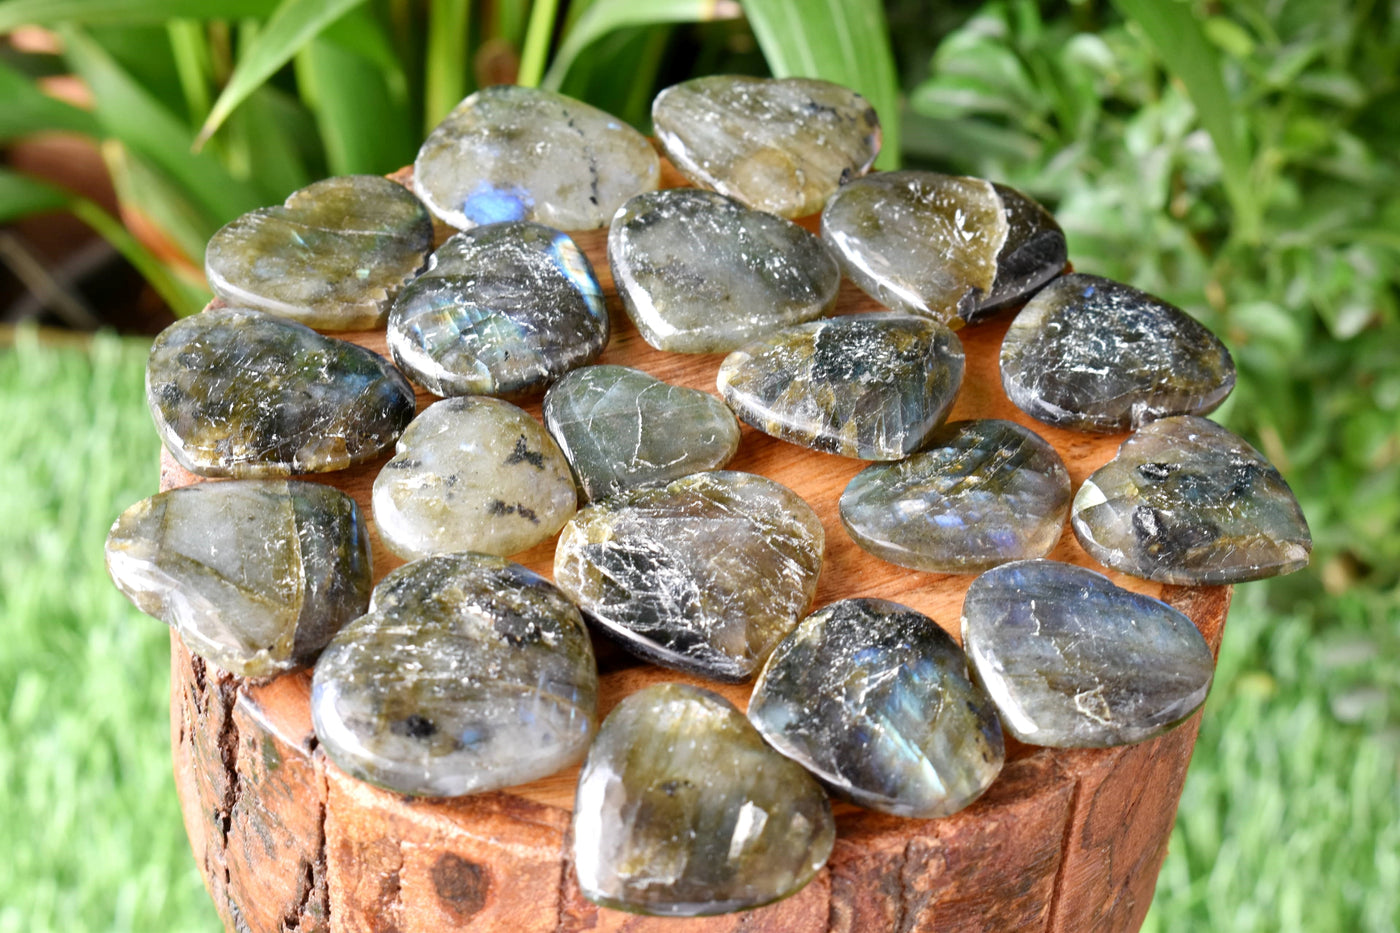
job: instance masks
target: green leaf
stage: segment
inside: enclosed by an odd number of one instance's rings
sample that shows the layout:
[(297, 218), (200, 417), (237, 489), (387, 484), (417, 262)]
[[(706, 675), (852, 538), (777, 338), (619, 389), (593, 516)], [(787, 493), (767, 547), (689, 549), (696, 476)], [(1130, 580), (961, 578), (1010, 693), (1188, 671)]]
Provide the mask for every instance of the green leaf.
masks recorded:
[(347, 12), (366, 0), (283, 0), (251, 45), (241, 57), (223, 91), (215, 103), (197, 138), (196, 145), (200, 145), (211, 136), (236, 107), (321, 32)]
[(877, 0), (744, 0), (743, 6), (770, 69), (778, 77), (800, 76), (824, 79), (854, 89), (867, 98), (879, 114), (883, 132), (883, 146), (876, 166), (893, 169), (899, 165), (900, 127), (899, 88), (882, 4)]
[(103, 156), (119, 198), (122, 203), (146, 216), (193, 265), (202, 266), (205, 248), (210, 235), (200, 209), (192, 203), (185, 192), (167, 178), (143, 156), (131, 152), (114, 140), (103, 145)]
[(324, 39), (315, 39), (296, 55), (297, 78), (305, 99), (315, 115), (325, 148), (331, 174), (382, 174), (393, 171), (412, 160), (418, 145), (416, 130), (410, 125), (407, 109), (391, 95), (382, 73), (369, 62)]
[(64, 209), (69, 205), (70, 196), (61, 190), (45, 182), (0, 167), (0, 223), (7, 223), (30, 215)]
[(1235, 232), (1246, 242), (1257, 240), (1261, 208), (1255, 198), (1251, 183), (1251, 155), (1238, 118), (1239, 107), (1226, 89), (1216, 49), (1208, 39), (1190, 4), (1181, 0), (1113, 0), (1122, 13), (1136, 22), (1163, 60), (1169, 72), (1185, 86), (1202, 125), (1210, 136), (1221, 161), (1226, 191), (1235, 215)]
[(470, 52), (470, 22), (471, 0), (430, 0), (428, 14), (429, 18), (424, 81), (424, 124), (428, 129), (437, 125), (456, 104), (466, 96), (471, 79)]
[(558, 0), (531, 0), (530, 12), (517, 80), (520, 85), (530, 87), (538, 86), (543, 75), (557, 16)]
[(22, 25), (36, 25), (49, 26), (61, 24), (87, 25), (106, 24), (162, 23), (174, 18), (205, 19), (236, 19), (268, 16), (276, 7), (276, 0), (10, 0), (0, 4), (0, 34)]
[(97, 136), (98, 124), (91, 114), (49, 96), (23, 75), (0, 62), (0, 142), (36, 132), (57, 130), (77, 132)]
[(597, 0), (589, 5), (564, 37), (541, 86), (557, 91), (580, 54), (600, 38), (621, 29), (661, 24), (699, 22), (739, 18), (742, 8), (733, 0)]

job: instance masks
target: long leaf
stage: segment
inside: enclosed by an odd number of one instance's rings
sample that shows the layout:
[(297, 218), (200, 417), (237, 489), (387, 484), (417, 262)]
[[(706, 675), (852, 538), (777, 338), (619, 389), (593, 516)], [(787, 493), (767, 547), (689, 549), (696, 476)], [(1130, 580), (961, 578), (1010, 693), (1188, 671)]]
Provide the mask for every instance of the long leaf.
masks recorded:
[(521, 58), (517, 81), (523, 86), (532, 87), (538, 86), (543, 76), (557, 18), (558, 0), (531, 0), (529, 18)]
[(68, 205), (70, 198), (65, 192), (44, 182), (0, 167), (0, 223), (6, 223), (31, 215), (64, 209)]
[(179, 187), (171, 182), (143, 156), (130, 152), (117, 141), (107, 141), (102, 148), (103, 157), (120, 200), (128, 212), (137, 211), (161, 233), (166, 241), (159, 248), (167, 264), (179, 266), (187, 274), (197, 274), (202, 267), (204, 253), (209, 234), (204, 228), (199, 210)]
[(410, 128), (408, 111), (391, 96), (381, 72), (367, 61), (324, 39), (315, 39), (299, 52), (296, 59), (298, 81), (316, 117), (325, 146), (328, 164), (332, 174), (383, 173), (395, 170), (412, 159), (418, 143), (416, 131)]
[(426, 127), (432, 128), (466, 95), (470, 80), (470, 51), (469, 44), (471, 0), (429, 0), (427, 40), (424, 85), (424, 122)]
[(560, 88), (570, 69), (581, 53), (600, 38), (620, 29), (660, 24), (696, 22), (738, 18), (743, 12), (736, 0), (594, 0), (563, 39), (541, 86), (554, 90)]
[(865, 96), (876, 109), (882, 124), (883, 143), (877, 166), (892, 169), (899, 164), (900, 119), (898, 82), (881, 0), (744, 0), (743, 6), (768, 65), (776, 77), (817, 77), (850, 87)]
[(47, 95), (28, 78), (0, 62), (0, 142), (36, 132), (58, 130), (77, 132), (95, 136), (98, 132), (98, 124), (91, 114)]
[(237, 65), (228, 83), (214, 105), (197, 138), (196, 145), (200, 145), (212, 135), (235, 108), (323, 30), (345, 13), (366, 0), (283, 0)]
[(52, 26), (66, 23), (77, 25), (160, 23), (176, 18), (205, 19), (238, 19), (248, 17), (266, 17), (276, 9), (277, 0), (9, 0), (0, 4), (0, 34), (22, 25)]
[(1226, 192), (1235, 214), (1235, 233), (1248, 243), (1257, 239), (1260, 210), (1250, 183), (1251, 159), (1249, 148), (1239, 120), (1239, 105), (1227, 92), (1216, 48), (1210, 43), (1190, 4), (1179, 0), (1113, 0), (1125, 16), (1135, 21), (1163, 59), (1168, 71), (1184, 85), (1202, 125), (1210, 136), (1221, 161)]

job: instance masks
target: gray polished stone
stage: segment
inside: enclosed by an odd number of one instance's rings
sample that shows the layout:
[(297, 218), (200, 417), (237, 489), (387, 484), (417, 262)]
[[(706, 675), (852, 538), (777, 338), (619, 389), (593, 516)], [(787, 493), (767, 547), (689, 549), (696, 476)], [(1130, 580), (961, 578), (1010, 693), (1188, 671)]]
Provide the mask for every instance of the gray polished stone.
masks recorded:
[(631, 652), (659, 664), (723, 681), (741, 682), (751, 678), (775, 646), (797, 624), (814, 597), (823, 556), (824, 530), (814, 511), (794, 492), (770, 479), (747, 473), (716, 470), (634, 489), (582, 509), (562, 531), (555, 554), (554, 579), (596, 623)]
[(306, 326), (242, 307), (209, 309), (174, 323), (155, 338), (146, 367), (146, 398), (162, 442), (183, 467), (200, 475), (248, 478), (340, 470), (371, 459), (393, 443), (414, 415), (413, 388), (385, 358), (351, 343), (322, 336)]
[(977, 573), (1004, 562), (1046, 556), (1060, 538), (1070, 508), (1071, 482), (1063, 462), (1053, 448), (1032, 431), (1011, 422), (990, 419), (949, 423), (933, 433), (920, 451), (899, 462), (873, 465), (854, 477), (839, 500), (839, 512), (843, 525), (856, 543), (881, 559), (918, 570), (949, 573)]
[(414, 561), (390, 573), (375, 589), (370, 611), (340, 631), (316, 665), (311, 694), (312, 721), (322, 750), (349, 775), (402, 794), (444, 797), (480, 793), (538, 780), (582, 759), (594, 731), (598, 684), (590, 638), (579, 612), (551, 583), (517, 564), (481, 554), (457, 553)]
[(836, 262), (819, 238), (781, 217), (749, 209), (722, 195), (697, 189), (676, 188), (642, 194), (628, 202), (612, 221), (608, 243), (610, 264), (624, 307), (646, 341), (659, 350), (687, 353), (727, 352), (780, 327), (817, 318), (834, 307), (841, 274)]
[(508, 557), (551, 538), (576, 511), (576, 494), (566, 458), (543, 428), (525, 411), (505, 401), (481, 396), (440, 400), (427, 408), (405, 429), (392, 458), (373, 481), (372, 506), (378, 531), (388, 550), (408, 560), (439, 553), (469, 550)]
[(1063, 270), (1066, 257), (1064, 234), (1046, 210), (1017, 191), (981, 179), (919, 171), (877, 173), (843, 186), (829, 201), (822, 215), (822, 237), (832, 247), (846, 275), (864, 291), (889, 308), (930, 317), (955, 327), (987, 317), (992, 311), (1020, 301)]
[(1024, 743), (1056, 747), (1100, 747), (1136, 743), (1161, 734), (1189, 717), (1205, 700), (1213, 678), (1214, 656), (1190, 618), (1162, 602), (1118, 587), (1101, 574), (1069, 564), (1040, 560), (1007, 564), (984, 573), (973, 582), (964, 602), (962, 621), (963, 642), (976, 676), (995, 702), (1006, 731)]
[(807, 617), (774, 651), (758, 680), (748, 706), (748, 717), (772, 747), (806, 767), (836, 796), (881, 812), (916, 818), (944, 817), (965, 807), (983, 793), (1000, 771), (1004, 760), (1003, 734), (992, 703), (983, 689), (970, 681), (966, 657), (952, 638), (931, 619), (901, 604), (877, 599), (848, 599), (828, 605)]
[(772, 436), (820, 451), (869, 460), (898, 460), (917, 450), (943, 421), (961, 384), (965, 360), (959, 339), (940, 323), (908, 315), (883, 313), (845, 315), (794, 326), (758, 340), (730, 354), (720, 367), (716, 385), (739, 419)]
[(574, 370), (550, 388), (543, 404), (544, 423), (569, 462), (584, 500), (597, 500), (646, 483), (673, 480), (692, 473), (724, 467), (739, 449), (740, 429), (731, 411), (711, 394), (659, 381), (641, 370), (605, 364)]
[(625, 698), (604, 721), (580, 775), (573, 814), (573, 861), (582, 895), (600, 905), (636, 913), (676, 917), (704, 916), (749, 909), (787, 897), (804, 887), (825, 864), (835, 841), (835, 827), (826, 794), (802, 768), (772, 750), (732, 704), (716, 694), (683, 684), (659, 684)]
[(495, 85), (468, 96), (429, 134), (414, 162), (413, 189), (438, 218), (459, 229), (505, 221), (528, 220), (567, 230), (592, 229), (605, 226), (619, 207), (633, 195), (656, 188), (660, 178), (660, 158), (645, 137), (615, 117), (582, 102), (551, 91), (512, 85)]
[(1211, 421), (1196, 416), (1176, 416), (1151, 422), (1125, 441), (1115, 458), (1084, 481), (1072, 504), (1071, 526), (1083, 547), (1098, 561), (1120, 571), (1153, 580), (1186, 585), (1237, 583), (1293, 572), (1307, 565), (1312, 543), (1308, 525), (1291, 490), (1278, 471), (1242, 439)]
[(126, 509), (113, 525), (105, 544), (106, 567), (118, 589), (142, 611), (169, 624), (191, 651), (236, 676), (262, 678), (312, 664), (328, 640), (346, 623), (362, 613), (368, 604), (372, 569), (368, 530), (354, 499), (329, 486), (302, 481), (246, 480), (192, 485), (157, 494)]
[(733, 198), (750, 207), (789, 218), (816, 213), (841, 184), (868, 171), (879, 152), (881, 137), (878, 117), (867, 100), (853, 91), (829, 82), (805, 78), (776, 79), (717, 74), (693, 79), (663, 90), (653, 102), (652, 115), (657, 137), (671, 162), (694, 183)]
[(225, 301), (282, 316), (322, 330), (361, 330), (382, 327), (394, 294), (424, 266), (433, 243), (432, 219), (423, 204), (403, 186), (380, 176), (355, 175), (323, 179), (290, 195), (283, 205), (255, 210), (227, 224), (210, 239), (205, 256), (205, 269), (211, 290)]
[(569, 370), (593, 361), (604, 349), (609, 339), (609, 319), (598, 281), (586, 256), (565, 233), (534, 223), (510, 222), (483, 226), (453, 236), (433, 253), (428, 269), (400, 293), (388, 321), (388, 345), (395, 360), (413, 380), (439, 396), (482, 395), (513, 397), (538, 392)]
[(1040, 421), (1075, 430), (1109, 433), (1131, 430), (1155, 418), (1178, 414), (1205, 414), (1215, 409), (1229, 394), (1235, 383), (1235, 367), (1228, 351), (1216, 336), (1181, 310), (1137, 289), (1098, 276), (1071, 274), (1052, 283), (1037, 294), (1016, 317), (1003, 340), (1000, 357), (1003, 387), (1014, 404)]

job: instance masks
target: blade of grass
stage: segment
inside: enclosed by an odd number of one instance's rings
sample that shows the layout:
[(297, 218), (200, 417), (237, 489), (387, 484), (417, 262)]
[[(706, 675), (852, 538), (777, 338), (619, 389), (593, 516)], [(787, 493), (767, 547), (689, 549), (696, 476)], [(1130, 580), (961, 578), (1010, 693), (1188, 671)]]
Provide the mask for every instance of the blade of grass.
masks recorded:
[(392, 99), (382, 74), (369, 62), (324, 39), (316, 39), (306, 45), (295, 58), (299, 85), (316, 118), (325, 147), (329, 169), (334, 174), (387, 173), (412, 160), (418, 144), (416, 132), (410, 125), (407, 111)]
[(191, 122), (198, 123), (205, 119), (211, 106), (210, 79), (212, 75), (212, 65), (209, 50), (208, 38), (202, 23), (189, 19), (177, 19), (167, 22), (166, 27)]
[(778, 77), (800, 76), (824, 79), (852, 88), (867, 98), (880, 116), (884, 143), (876, 165), (887, 170), (899, 165), (900, 123), (899, 88), (882, 4), (877, 0), (744, 0), (743, 6), (760, 47), (773, 74)]
[(160, 23), (173, 19), (236, 19), (246, 17), (266, 17), (278, 6), (276, 0), (9, 0), (0, 4), (0, 34), (23, 25), (53, 26), (66, 23), (77, 25)]
[(241, 57), (223, 91), (218, 98), (196, 139), (196, 149), (204, 143), (242, 101), (335, 20), (366, 0), (283, 0), (260, 32), (257, 40)]
[(424, 90), (424, 128), (429, 131), (467, 94), (470, 80), (470, 0), (429, 0)]
[(668, 23), (699, 22), (738, 18), (743, 12), (736, 0), (597, 0), (590, 4), (565, 36), (541, 86), (554, 90), (560, 88), (571, 67), (583, 51), (603, 36), (623, 28)]
[(1239, 109), (1225, 87), (1220, 61), (1215, 48), (1207, 38), (1192, 6), (1180, 0), (1113, 0), (1123, 15), (1136, 22), (1163, 60), (1169, 73), (1183, 84), (1196, 110), (1201, 123), (1211, 138), (1221, 162), (1226, 193), (1235, 214), (1234, 233), (1247, 243), (1256, 241), (1259, 233), (1260, 207), (1254, 196), (1251, 182), (1251, 157), (1248, 144), (1237, 116)]
[(559, 0), (532, 0), (517, 81), (522, 86), (537, 87), (542, 79), (555, 27)]
[(0, 142), (39, 131), (62, 130), (96, 136), (99, 131), (98, 123), (91, 114), (49, 96), (22, 74), (0, 62)]

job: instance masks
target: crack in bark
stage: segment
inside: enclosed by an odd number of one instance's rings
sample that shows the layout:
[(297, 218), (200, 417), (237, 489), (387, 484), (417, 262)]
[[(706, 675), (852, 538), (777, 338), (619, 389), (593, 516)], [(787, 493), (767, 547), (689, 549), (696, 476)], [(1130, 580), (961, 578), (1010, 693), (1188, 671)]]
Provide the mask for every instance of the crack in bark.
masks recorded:
[(1055, 930), (1061, 901), (1066, 882), (1066, 874), (1070, 859), (1070, 851), (1073, 840), (1073, 831), (1081, 805), (1082, 791), (1082, 779), (1076, 775), (1065, 826), (1060, 845), (1060, 860), (1055, 872), (1045, 929), (1049, 932)]

